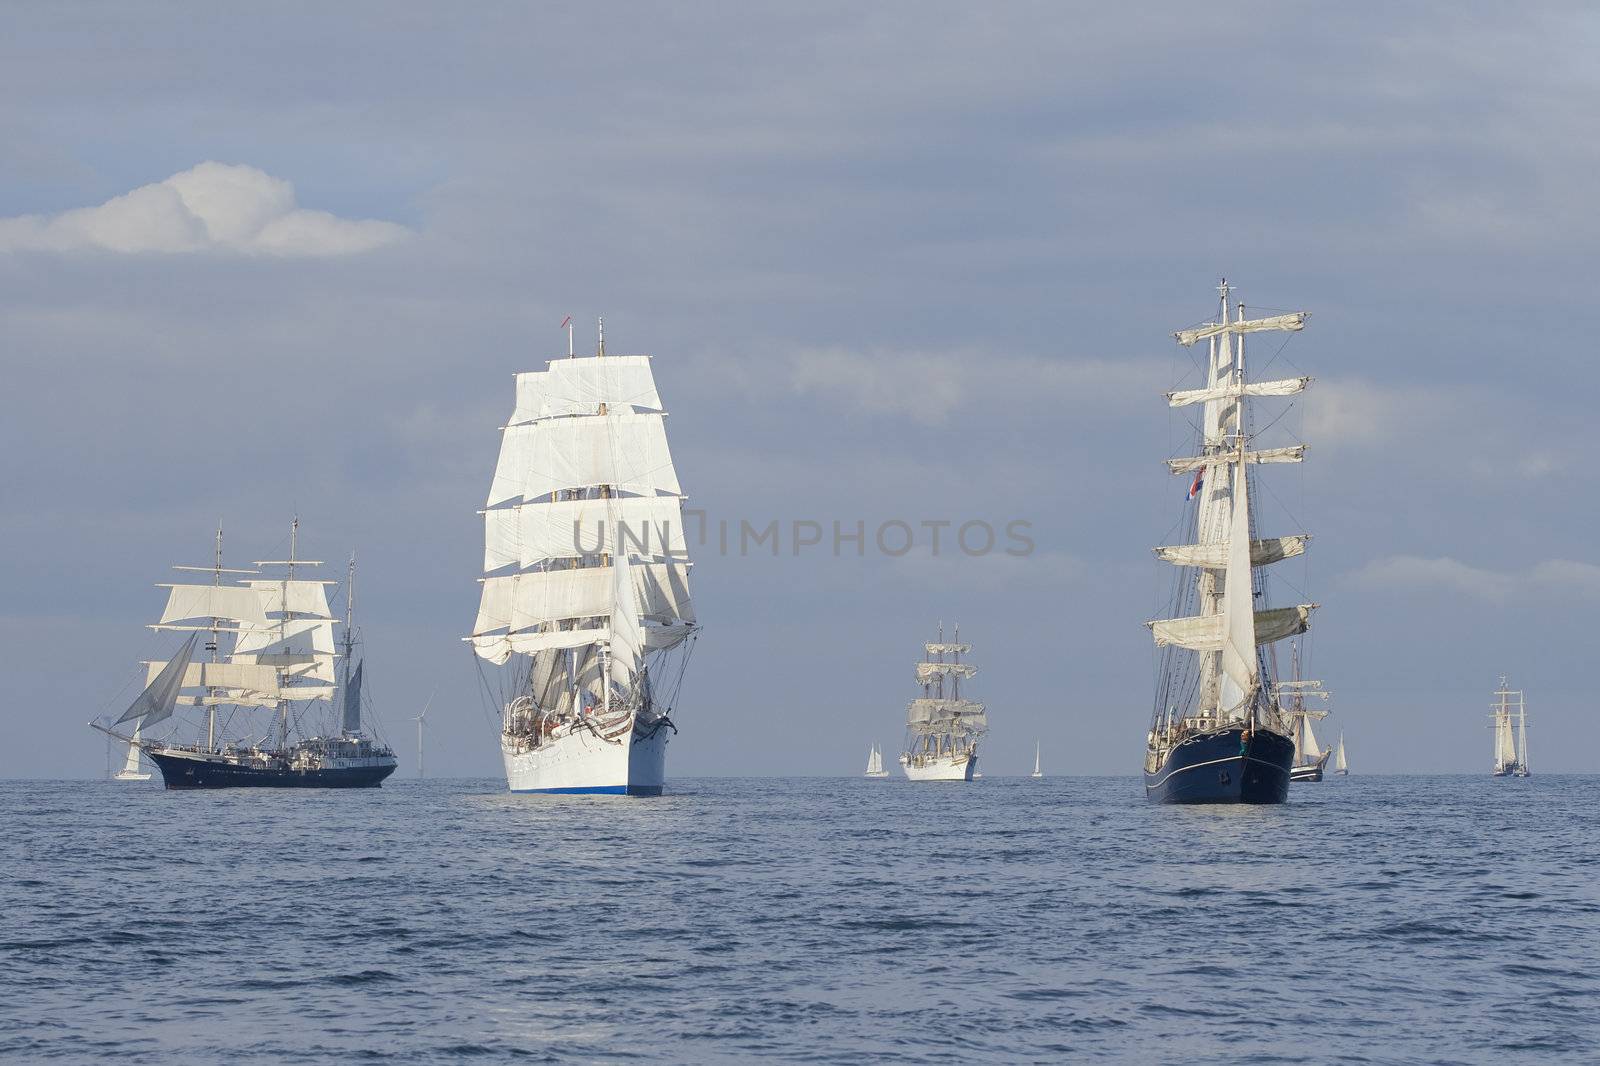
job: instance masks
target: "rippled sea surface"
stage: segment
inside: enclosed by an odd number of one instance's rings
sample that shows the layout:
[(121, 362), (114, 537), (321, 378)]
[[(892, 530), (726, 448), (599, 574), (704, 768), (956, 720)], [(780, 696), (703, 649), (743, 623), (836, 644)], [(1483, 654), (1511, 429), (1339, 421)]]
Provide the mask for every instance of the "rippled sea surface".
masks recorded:
[(1600, 1061), (1600, 777), (1358, 777), (1296, 787), (1284, 808), (1148, 807), (1134, 778), (985, 779), (966, 786), (857, 779), (677, 780), (663, 799), (511, 797), (497, 781), (395, 781), (380, 791), (175, 793), (107, 782), (0, 782), (0, 1056), (21, 1061), (215, 1062), (753, 1060), (844, 1062), (1064, 1061)]

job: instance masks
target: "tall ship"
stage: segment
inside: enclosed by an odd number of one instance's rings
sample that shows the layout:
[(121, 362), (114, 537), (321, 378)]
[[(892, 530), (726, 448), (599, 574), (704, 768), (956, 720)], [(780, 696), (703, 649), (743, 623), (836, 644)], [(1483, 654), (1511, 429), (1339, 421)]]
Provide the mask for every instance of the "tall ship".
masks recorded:
[(112, 723), (90, 722), (91, 726), (140, 749), (158, 768), (168, 790), (238, 787), (376, 787), (397, 768), (393, 751), (362, 729), (362, 664), (354, 658), (358, 642), (353, 621), (354, 558), (347, 579), (342, 669), (336, 666), (335, 620), (328, 604), (327, 587), (338, 583), (297, 576), (320, 562), (297, 559), (298, 518), (291, 525), (288, 559), (258, 561), (245, 570), (223, 567), (221, 529), (216, 533), (214, 562), (210, 567), (176, 566), (175, 571), (211, 574), (210, 583), (166, 583), (167, 603), (152, 630), (188, 634), (170, 659), (145, 662), (147, 685), (126, 711)]
[(925, 658), (916, 664), (916, 678), (924, 693), (908, 704), (907, 727), (907, 748), (899, 760), (909, 780), (970, 781), (975, 777), (978, 758), (977, 742), (988, 730), (985, 705), (961, 696), (961, 682), (975, 676), (977, 667), (961, 658), (972, 651), (972, 645), (960, 641), (958, 626), (952, 642), (944, 642), (941, 624), (937, 641), (925, 643)]
[(568, 356), (516, 376), (515, 409), (506, 425), (483, 516), (485, 546), (479, 610), (470, 636), (487, 688), (500, 704), (502, 757), (511, 792), (660, 795), (665, 784), (667, 743), (678, 730), (671, 717), (699, 628), (691, 598), (680, 483), (667, 445), (666, 418), (647, 355), (607, 355), (602, 324), (596, 355), (574, 357), (568, 319)]
[(1526, 717), (1524, 693), (1520, 690), (1509, 690), (1506, 676), (1501, 676), (1499, 687), (1494, 694), (1496, 701), (1491, 710), (1491, 724), (1494, 734), (1494, 752), (1493, 777), (1527, 777), (1530, 773), (1527, 756)]
[(1307, 698), (1328, 702), (1330, 695), (1318, 680), (1301, 680), (1299, 644), (1291, 644), (1292, 680), (1278, 682), (1276, 689), (1277, 703), (1290, 722), (1295, 746), (1291, 772), (1291, 782), (1320, 782), (1333, 751), (1321, 748), (1312, 724), (1327, 717), (1328, 711), (1323, 708), (1307, 708)]
[(1245, 339), (1250, 333), (1303, 330), (1308, 315), (1303, 311), (1250, 320), (1242, 303), (1231, 309), (1227, 282), (1219, 285), (1220, 311), (1215, 321), (1173, 335), (1183, 347), (1206, 344), (1205, 386), (1166, 394), (1170, 408), (1199, 407), (1193, 456), (1167, 460), (1171, 474), (1191, 477), (1182, 526), (1191, 533), (1190, 543), (1155, 548), (1157, 558), (1175, 567), (1168, 617), (1147, 623), (1161, 656), (1143, 770), (1147, 799), (1164, 803), (1281, 803), (1286, 800), (1295, 750), (1293, 725), (1279, 703), (1273, 660), (1263, 651), (1276, 642), (1306, 632), (1314, 604), (1266, 608), (1268, 569), (1277, 562), (1303, 554), (1308, 535), (1257, 537), (1255, 469), (1264, 465), (1302, 462), (1305, 445), (1253, 448), (1256, 433), (1250, 400), (1298, 395), (1310, 383), (1307, 377), (1251, 382), (1246, 371)]

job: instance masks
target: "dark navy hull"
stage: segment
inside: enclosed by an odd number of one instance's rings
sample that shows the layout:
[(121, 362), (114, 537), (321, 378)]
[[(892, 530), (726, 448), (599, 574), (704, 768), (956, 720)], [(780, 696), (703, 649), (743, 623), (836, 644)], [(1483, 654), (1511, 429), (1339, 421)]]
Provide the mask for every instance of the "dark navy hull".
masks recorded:
[(147, 749), (147, 753), (161, 771), (166, 789), (209, 789), (239, 787), (282, 788), (377, 788), (397, 768), (395, 763), (314, 769), (292, 769), (286, 766), (261, 767), (241, 765), (225, 761)]
[(1295, 747), (1290, 738), (1258, 728), (1245, 745), (1242, 725), (1191, 736), (1169, 752), (1163, 765), (1154, 773), (1145, 773), (1147, 799), (1161, 803), (1230, 803), (1275, 804), (1286, 802)]

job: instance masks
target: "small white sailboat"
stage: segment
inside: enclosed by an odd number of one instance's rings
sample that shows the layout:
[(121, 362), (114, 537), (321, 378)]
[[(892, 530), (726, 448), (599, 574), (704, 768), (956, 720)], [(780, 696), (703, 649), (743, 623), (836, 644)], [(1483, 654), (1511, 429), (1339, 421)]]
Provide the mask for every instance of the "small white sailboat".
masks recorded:
[(875, 744), (870, 748), (867, 766), (864, 776), (871, 778), (887, 778), (891, 775), (884, 769), (882, 756), (880, 748)]
[(141, 749), (139, 725), (136, 725), (129, 743), (126, 761), (123, 767), (112, 775), (112, 780), (124, 782), (141, 782), (151, 780), (152, 774), (142, 769), (140, 757)]
[(1341, 732), (1335, 751), (1332, 771), (1335, 775), (1348, 776), (1348, 770), (1343, 736)]
[(1036, 740), (1036, 755), (1035, 766), (1031, 774), (1033, 778), (1043, 778), (1040, 757), (1040, 744)]

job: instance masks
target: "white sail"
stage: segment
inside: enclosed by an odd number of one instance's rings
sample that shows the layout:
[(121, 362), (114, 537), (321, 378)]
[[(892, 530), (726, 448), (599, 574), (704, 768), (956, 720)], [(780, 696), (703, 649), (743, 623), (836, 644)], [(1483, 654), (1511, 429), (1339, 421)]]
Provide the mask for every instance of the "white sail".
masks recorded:
[[(196, 663), (190, 662), (184, 670), (182, 688), (207, 687), (245, 690), (257, 692), (276, 692), (278, 688), (278, 669), (274, 666), (240, 662)], [(166, 661), (147, 662), (147, 683), (152, 681), (168, 666)]]
[(551, 360), (546, 371), (517, 374), (516, 408), (510, 424), (516, 425), (547, 417), (593, 414), (601, 403), (611, 408), (626, 406), (636, 413), (659, 412), (663, 410), (647, 356), (606, 356)]
[[(1243, 453), (1243, 462), (1251, 465), (1268, 464), (1297, 463), (1303, 461), (1306, 445), (1300, 445), (1247, 451)], [(1187, 472), (1229, 464), (1236, 464), (1241, 460), (1238, 454), (1217, 453), (1203, 456), (1168, 459), (1166, 463), (1173, 474)]]
[(332, 618), (327, 599), (326, 586), (334, 582), (294, 579), (290, 580), (252, 580), (247, 583), (260, 594), (265, 611), (270, 615), (288, 614), (327, 619)]
[(612, 634), (608, 645), (611, 676), (619, 687), (626, 689), (634, 683), (643, 663), (645, 644), (640, 615), (641, 611), (637, 587), (633, 579), (628, 555), (624, 552), (613, 557), (612, 574), (613, 602), (610, 617)]
[(918, 683), (925, 684), (942, 676), (956, 677), (966, 679), (976, 675), (977, 670), (974, 665), (967, 663), (945, 662), (918, 662), (916, 666), (916, 679)]
[(552, 560), (602, 554), (615, 555), (621, 546), (643, 557), (685, 558), (687, 554), (680, 498), (669, 496), (548, 501), (485, 510), (485, 573), (515, 565), (524, 568)]
[(490, 507), (519, 497), (525, 502), (540, 499), (558, 491), (603, 486), (640, 495), (682, 495), (667, 443), (662, 414), (609, 414), (547, 419), (507, 427), (503, 432), (502, 450), (487, 502)]
[(1233, 711), (1243, 710), (1239, 703), (1252, 697), (1257, 687), (1258, 678), (1255, 648), (1257, 643), (1254, 622), (1252, 569), (1250, 559), (1249, 515), (1246, 464), (1239, 462), (1234, 468), (1233, 519), (1222, 607), (1221, 673), (1238, 688), (1237, 701), (1225, 703), (1219, 709)]
[[(1180, 618), (1158, 620), (1146, 623), (1153, 631), (1156, 647), (1173, 645), (1200, 652), (1221, 652), (1224, 641), (1222, 614), (1207, 616), (1188, 616)], [(1256, 644), (1271, 643), (1305, 632), (1309, 625), (1309, 615), (1317, 604), (1305, 604), (1292, 607), (1255, 611), (1253, 626)]]
[(1308, 377), (1249, 383), (1241, 386), (1232, 384), (1171, 392), (1166, 394), (1170, 406), (1175, 408), (1227, 398), (1277, 396), (1293, 395), (1303, 391), (1312, 380)]
[(1235, 334), (1245, 334), (1269, 330), (1286, 331), (1298, 331), (1304, 328), (1305, 322), (1309, 316), (1309, 312), (1294, 312), (1261, 319), (1240, 319), (1229, 322), (1214, 323), (1193, 329), (1174, 332), (1174, 337), (1183, 346), (1191, 346), (1199, 340)]
[(255, 626), (266, 625), (268, 621), (264, 599), (257, 589), (247, 586), (163, 584), (169, 591), (168, 601), (159, 620), (160, 624), (197, 619), (228, 619)]
[(1042, 777), (1041, 758), (1041, 751), (1040, 744), (1036, 741), (1036, 755), (1035, 766), (1032, 772), (1032, 777)]
[(263, 628), (241, 630), (229, 659), (233, 663), (266, 665), (281, 669), (287, 676), (329, 682), (335, 681), (333, 662), (335, 656), (332, 619), (291, 618), (269, 623)]
[(1343, 735), (1341, 733), (1336, 747), (1333, 759), (1333, 770), (1345, 773), (1348, 769)]
[[(482, 595), (472, 637), (488, 636), (504, 628), (512, 633), (534, 630), (549, 623), (608, 616), (615, 601), (613, 567), (601, 566), (523, 573), (482, 579)], [(638, 599), (642, 616), (664, 624), (692, 623), (695, 619), (687, 584), (688, 562), (654, 563), (634, 563), (629, 569), (629, 578)]]
[[(1158, 558), (1179, 566), (1225, 569), (1228, 563), (1228, 546), (1225, 542), (1157, 547), (1153, 549)], [(1264, 566), (1301, 555), (1306, 549), (1309, 535), (1296, 535), (1255, 540), (1251, 541), (1250, 560), (1252, 568)]]
[(170, 717), (176, 704), (185, 672), (192, 656), (199, 633), (191, 635), (180, 648), (179, 653), (162, 667), (124, 713), (113, 725), (136, 720), (144, 726), (154, 725)]
[(136, 777), (141, 775), (140, 756), (141, 722), (136, 722), (128, 748), (126, 759), (119, 776), (125, 777)]
[(1315, 761), (1321, 758), (1323, 752), (1315, 736), (1312, 724), (1312, 720), (1310, 714), (1302, 714), (1298, 716), (1300, 736), (1297, 745), (1297, 754), (1304, 757), (1308, 761)]
[(973, 647), (970, 643), (954, 642), (941, 642), (926, 642), (924, 646), (927, 655), (962, 654), (969, 653)]

